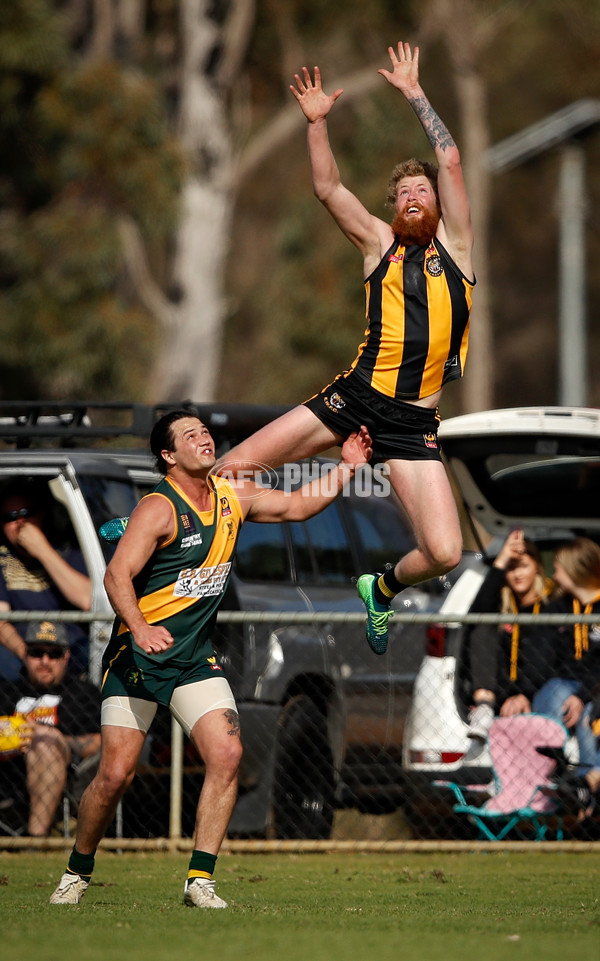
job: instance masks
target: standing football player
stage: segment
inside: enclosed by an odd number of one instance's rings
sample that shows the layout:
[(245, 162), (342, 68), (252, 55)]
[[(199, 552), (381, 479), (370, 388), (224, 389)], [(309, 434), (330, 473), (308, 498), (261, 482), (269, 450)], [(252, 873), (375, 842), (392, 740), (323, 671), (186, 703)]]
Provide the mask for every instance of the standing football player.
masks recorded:
[(212, 638), (219, 606), (228, 586), (239, 530), (246, 519), (259, 522), (302, 521), (317, 514), (336, 498), (357, 467), (367, 462), (371, 453), (370, 438), (364, 428), (344, 441), (341, 460), (322, 485), (320, 477), (292, 493), (275, 489), (266, 493), (249, 479), (233, 482), (215, 473), (215, 445), (207, 427), (188, 410), (182, 409), (166, 413), (153, 427), (150, 446), (164, 479), (142, 500), (131, 515), (106, 572), (105, 587), (117, 617), (103, 660), (101, 735), (101, 758), (98, 772), (84, 794), (79, 809), (76, 838), (66, 871), (49, 901), (53, 904), (78, 904), (90, 883), (97, 846), (113, 818), (119, 801), (133, 779), (148, 730), (160, 704), (168, 707), (195, 745), (205, 764), (205, 775), (197, 810), (194, 845), (184, 889), (184, 903), (190, 907), (225, 908), (229, 905), (214, 892), (213, 871), (237, 796), (237, 774), (242, 752), (239, 719), (233, 694), (213, 649)]

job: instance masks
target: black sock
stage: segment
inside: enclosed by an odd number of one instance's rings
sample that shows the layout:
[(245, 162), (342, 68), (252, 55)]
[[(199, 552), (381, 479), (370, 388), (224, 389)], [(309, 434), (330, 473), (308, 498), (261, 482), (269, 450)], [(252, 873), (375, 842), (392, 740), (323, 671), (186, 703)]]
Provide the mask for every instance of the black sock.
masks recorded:
[(95, 852), (89, 855), (80, 853), (74, 846), (68, 862), (67, 871), (70, 873), (76, 874), (82, 877), (82, 879), (89, 882), (92, 873), (94, 869), (95, 856)]
[(188, 874), (188, 881), (198, 877), (206, 879), (211, 879), (214, 872), (217, 856), (200, 850), (193, 850), (189, 865)]
[(391, 568), (378, 578), (374, 585), (373, 592), (375, 600), (380, 604), (389, 605), (393, 597), (409, 586), (397, 580), (394, 572), (394, 568)]

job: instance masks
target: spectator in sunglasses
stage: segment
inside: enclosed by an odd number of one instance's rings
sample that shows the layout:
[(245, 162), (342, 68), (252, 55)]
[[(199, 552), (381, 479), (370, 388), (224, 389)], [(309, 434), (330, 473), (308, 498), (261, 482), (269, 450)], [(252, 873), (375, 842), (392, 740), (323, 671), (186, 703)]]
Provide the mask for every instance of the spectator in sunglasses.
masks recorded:
[[(58, 545), (49, 528), (48, 518), (50, 501), (46, 483), (42, 486), (26, 479), (10, 482), (0, 495), (0, 618), (3, 611), (32, 611), (89, 610), (91, 605), (91, 586), (81, 551), (75, 547)], [(19, 661), (25, 658), (25, 638), (27, 622), (0, 622), (0, 643), (12, 656), (0, 651), (0, 673), (9, 679), (16, 679), (20, 669)], [(87, 665), (87, 633), (81, 624), (68, 625), (68, 636), (75, 665), (81, 672)]]
[(45, 837), (50, 833), (70, 774), (73, 780), (79, 775), (90, 780), (94, 773), (100, 747), (100, 692), (96, 686), (69, 672), (70, 654), (67, 634), (64, 625), (45, 621), (29, 624), (24, 642), (25, 656), (21, 676), (16, 682), (5, 681), (0, 686), (0, 715), (23, 715), (30, 723), (20, 728), (21, 746), (19, 754), (2, 759), (0, 775), (5, 783), (10, 783), (16, 804), (23, 810), (29, 807), (27, 831), (30, 836)]

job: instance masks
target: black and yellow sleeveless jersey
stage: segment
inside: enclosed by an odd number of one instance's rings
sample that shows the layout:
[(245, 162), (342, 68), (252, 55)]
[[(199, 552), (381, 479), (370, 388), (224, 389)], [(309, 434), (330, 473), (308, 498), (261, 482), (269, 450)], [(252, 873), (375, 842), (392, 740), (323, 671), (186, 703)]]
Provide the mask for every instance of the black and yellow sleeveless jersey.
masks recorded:
[(235, 490), (226, 479), (211, 475), (212, 507), (207, 511), (199, 511), (172, 480), (166, 477), (145, 498), (164, 497), (171, 503), (175, 522), (175, 532), (171, 540), (156, 551), (133, 582), (140, 609), (149, 624), (165, 626), (175, 639), (170, 650), (148, 656), (136, 646), (125, 624), (117, 617), (104, 659), (105, 665), (126, 649), (133, 650), (137, 664), (144, 658), (184, 670), (213, 654), (211, 635), (220, 602), (228, 584), (237, 539), (243, 519), (243, 513)]
[(367, 302), (365, 339), (351, 368), (376, 390), (385, 395), (399, 399), (414, 400), (432, 395), (446, 383), (463, 375), (467, 355), (469, 320), (474, 282), (469, 281), (456, 266), (437, 238), (427, 246), (403, 246), (397, 238), (365, 283)]

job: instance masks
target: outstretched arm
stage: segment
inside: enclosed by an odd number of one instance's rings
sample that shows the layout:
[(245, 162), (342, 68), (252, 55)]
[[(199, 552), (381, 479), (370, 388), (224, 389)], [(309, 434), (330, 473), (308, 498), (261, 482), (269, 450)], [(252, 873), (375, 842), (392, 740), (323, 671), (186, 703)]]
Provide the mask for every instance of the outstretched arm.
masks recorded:
[(343, 443), (341, 460), (332, 470), (293, 492), (274, 490), (262, 497), (245, 501), (251, 505), (246, 516), (250, 520), (267, 523), (285, 520), (290, 521), (301, 521), (313, 516), (321, 511), (337, 498), (345, 485), (354, 475), (357, 468), (367, 463), (372, 453), (372, 443), (366, 427), (361, 427), (360, 431), (352, 434)]
[(382, 69), (378, 71), (390, 84), (401, 91), (417, 116), (434, 151), (439, 169), (438, 187), (442, 218), (438, 231), (442, 240), (461, 269), (468, 277), (472, 276), (471, 254), (473, 239), (469, 203), (464, 182), (459, 150), (447, 128), (432, 107), (419, 82), (419, 48), (415, 47), (413, 51), (408, 43), (398, 42), (397, 54), (393, 47), (388, 48), (392, 70)]
[(328, 138), (327, 117), (331, 109), (343, 92), (340, 87), (328, 96), (322, 88), (320, 70), (315, 66), (313, 81), (307, 68), (302, 67), (302, 76), (295, 74), (295, 86), (290, 84), (290, 89), (298, 102), (308, 122), (307, 141), (313, 188), (315, 195), (327, 209), (343, 232), (361, 251), (365, 257), (372, 258), (374, 262), (364, 265), (367, 274), (379, 262), (383, 242), (388, 246), (390, 239), (386, 232), (384, 241), (380, 241), (381, 227), (386, 228), (385, 224), (369, 213), (357, 197), (342, 184), (338, 168)]

